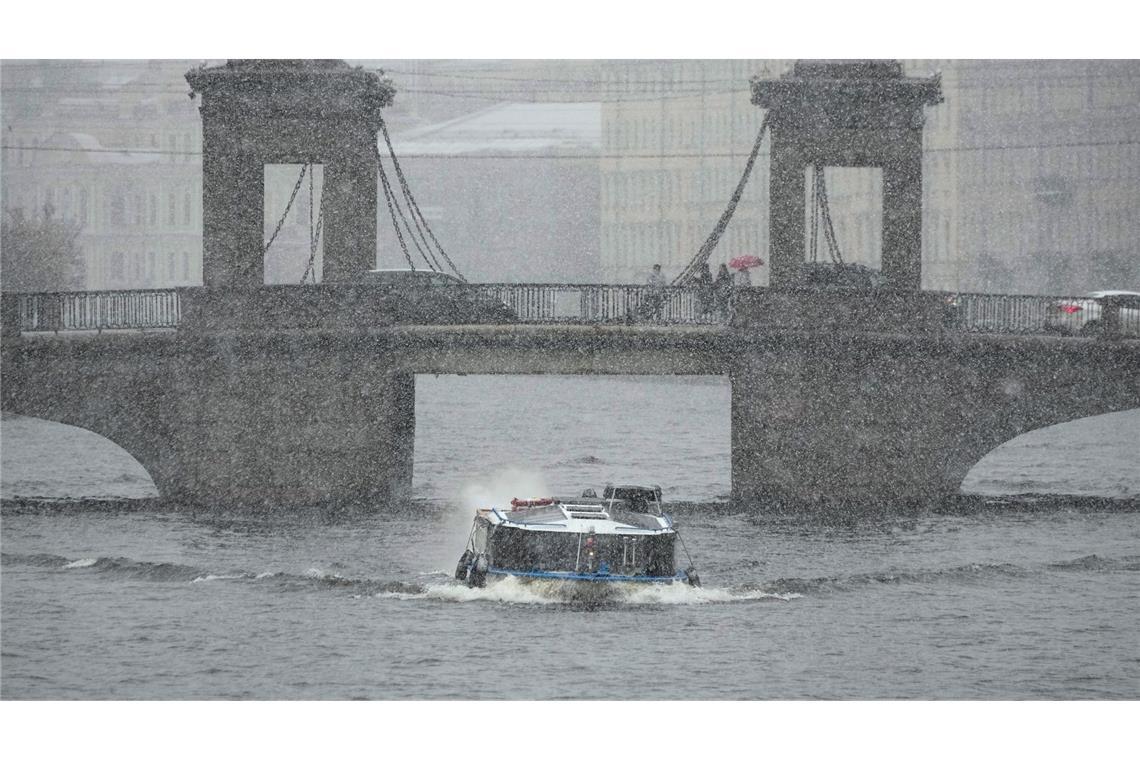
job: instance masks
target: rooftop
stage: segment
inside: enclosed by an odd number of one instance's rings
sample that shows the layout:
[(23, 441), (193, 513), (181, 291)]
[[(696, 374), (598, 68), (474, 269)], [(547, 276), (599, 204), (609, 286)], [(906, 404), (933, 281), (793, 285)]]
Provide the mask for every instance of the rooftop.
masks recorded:
[(402, 156), (494, 153), (537, 154), (560, 151), (573, 152), (601, 152), (601, 102), (578, 102), (574, 103), (512, 103), (493, 106), (449, 121), (410, 130), (394, 138), (397, 153)]

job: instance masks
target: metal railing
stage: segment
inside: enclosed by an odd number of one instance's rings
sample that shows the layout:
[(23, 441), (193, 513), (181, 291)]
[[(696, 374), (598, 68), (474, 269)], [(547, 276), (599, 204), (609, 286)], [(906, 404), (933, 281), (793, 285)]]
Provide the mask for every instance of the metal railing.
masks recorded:
[(1082, 335), (1086, 336), (1105, 335), (1140, 336), (1140, 299), (1132, 298), (1135, 303), (1113, 298), (1093, 299), (1086, 296), (1051, 296), (960, 293), (946, 295), (946, 326), (953, 330), (974, 333)]
[[(730, 293), (715, 294), (693, 288), (590, 284), (497, 284), (455, 286), (461, 293), (448, 294), (443, 287), (430, 289), (439, 299), (457, 298), (466, 304), (465, 317), (471, 323), (622, 324), (703, 325), (726, 324), (731, 320), (734, 300)], [(1096, 300), (1087, 297), (983, 294), (977, 293), (943, 293), (942, 327), (952, 332), (1007, 334), (1119, 335), (1140, 337), (1140, 299)], [(41, 332), (169, 329), (178, 327), (182, 318), (182, 289), (102, 291), (5, 294), (5, 314), (18, 318), (20, 332)], [(875, 292), (862, 292), (875, 301)], [(348, 286), (366, 290), (373, 286)], [(1076, 304), (1082, 309), (1065, 311)], [(796, 309), (793, 301), (787, 308)]]
[(128, 329), (135, 330), (143, 329), (176, 328), (181, 318), (181, 307), (179, 290), (101, 291), (62, 292), (19, 294), (19, 312), (20, 330), (30, 332), (94, 331)]
[(728, 293), (722, 298), (693, 288), (595, 284), (479, 284), (469, 286), (483, 298), (497, 300), (506, 305), (521, 323), (599, 323), (722, 324), (727, 322), (731, 311)]

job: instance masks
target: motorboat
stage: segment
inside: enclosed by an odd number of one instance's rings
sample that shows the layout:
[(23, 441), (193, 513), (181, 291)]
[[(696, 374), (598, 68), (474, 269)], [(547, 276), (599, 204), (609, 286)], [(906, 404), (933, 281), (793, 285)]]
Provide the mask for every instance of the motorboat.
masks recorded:
[(603, 583), (665, 584), (684, 583), (699, 587), (699, 577), (690, 560), (686, 570), (676, 570), (675, 553), (679, 537), (671, 517), (661, 509), (661, 490), (659, 486), (606, 485), (600, 498), (593, 489), (586, 489), (580, 497), (513, 498), (509, 505), (477, 508), (467, 546), (458, 563), (455, 578), (473, 587), (483, 587), (491, 580), (513, 577), (525, 580), (541, 580), (596, 584)]

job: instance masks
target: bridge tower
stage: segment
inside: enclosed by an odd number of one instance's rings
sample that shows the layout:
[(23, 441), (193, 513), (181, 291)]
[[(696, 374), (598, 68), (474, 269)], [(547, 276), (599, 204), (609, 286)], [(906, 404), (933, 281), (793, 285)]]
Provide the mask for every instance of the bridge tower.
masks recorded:
[(801, 280), (805, 257), (806, 167), (813, 166), (882, 167), (883, 177), (883, 202), (881, 270), (891, 288), (921, 290), (922, 192), (922, 135), (925, 107), (942, 101), (940, 77), (923, 78), (905, 77), (898, 61), (796, 61), (792, 71), (774, 80), (752, 80), (752, 103), (769, 111), (770, 157), (770, 284), (775, 287), (794, 286)]
[(203, 127), (203, 283), (208, 287), (256, 288), (264, 284), (264, 165), (273, 163), (324, 164), (324, 282), (347, 281), (374, 267), (377, 241), (377, 177), (375, 156), (380, 109), (392, 102), (394, 87), (376, 73), (338, 61), (280, 60), (232, 60), (220, 66), (195, 68), (185, 75), (193, 91), (200, 96)]

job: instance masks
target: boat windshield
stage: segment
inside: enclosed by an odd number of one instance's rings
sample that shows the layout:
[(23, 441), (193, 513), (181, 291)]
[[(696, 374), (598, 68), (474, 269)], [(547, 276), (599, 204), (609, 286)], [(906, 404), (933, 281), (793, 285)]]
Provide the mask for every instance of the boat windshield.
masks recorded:
[(630, 510), (634, 512), (661, 515), (661, 489), (636, 486), (607, 486), (603, 493), (603, 498), (607, 500), (612, 499), (623, 500), (628, 502)]
[(591, 573), (608, 570), (613, 575), (671, 576), (674, 572), (674, 535), (670, 534), (631, 536), (625, 535), (584, 533), (558, 533), (550, 531), (526, 530), (499, 525), (491, 536), (490, 551), (493, 565), (505, 569), (523, 571), (553, 571)]

